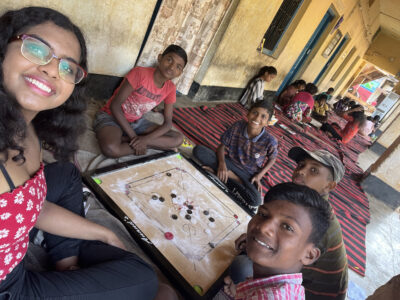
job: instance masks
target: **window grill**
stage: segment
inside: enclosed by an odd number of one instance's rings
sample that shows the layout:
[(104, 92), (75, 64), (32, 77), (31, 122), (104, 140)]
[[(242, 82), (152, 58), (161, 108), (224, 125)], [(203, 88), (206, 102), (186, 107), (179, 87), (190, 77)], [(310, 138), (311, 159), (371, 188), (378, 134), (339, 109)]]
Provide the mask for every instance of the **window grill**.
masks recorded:
[(265, 41), (264, 44), (264, 48), (269, 51), (273, 52), (277, 46), (284, 33), (292, 20), (298, 9), (303, 1), (304, 0), (284, 0), (279, 9), (268, 29), (264, 36)]

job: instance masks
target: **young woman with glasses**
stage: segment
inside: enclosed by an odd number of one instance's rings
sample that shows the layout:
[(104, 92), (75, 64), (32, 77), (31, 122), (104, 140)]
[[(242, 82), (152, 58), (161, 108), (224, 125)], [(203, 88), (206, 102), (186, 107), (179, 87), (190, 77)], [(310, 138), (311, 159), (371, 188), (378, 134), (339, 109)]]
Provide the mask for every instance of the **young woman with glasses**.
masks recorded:
[[(82, 114), (86, 105), (81, 95), (87, 70), (87, 58), (85, 42), (81, 31), (65, 16), (51, 9), (36, 7), (30, 7), (5, 13), (0, 19), (0, 197), (0, 299), (76, 298), (83, 299), (153, 299), (157, 291), (157, 278), (152, 268), (137, 256), (124, 250), (124, 245), (112, 231), (83, 218), (82, 187), (79, 173), (72, 164), (60, 162), (44, 166), (41, 157), (42, 144), (49, 148), (59, 161), (66, 161), (77, 148), (76, 138), (82, 131), (83, 119)], [(43, 272), (25, 270), (24, 261), (33, 227), (43, 230), (48, 253), (54, 264), (54, 270)]]

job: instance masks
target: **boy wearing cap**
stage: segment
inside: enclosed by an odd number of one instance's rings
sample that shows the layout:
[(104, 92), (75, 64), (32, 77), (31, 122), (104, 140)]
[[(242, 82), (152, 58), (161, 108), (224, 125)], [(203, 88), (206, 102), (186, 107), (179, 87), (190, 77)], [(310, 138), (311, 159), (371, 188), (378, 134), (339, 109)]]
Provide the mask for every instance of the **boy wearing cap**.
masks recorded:
[[(333, 213), (329, 228), (318, 245), (322, 252), (320, 258), (313, 264), (302, 269), (303, 278), (303, 282), (306, 292), (306, 299), (345, 299), (348, 279), (347, 267), (347, 256), (343, 241), (341, 227), (336, 217)], [(329, 152), (324, 150), (309, 151), (299, 147), (294, 147), (289, 151), (288, 156), (297, 162), (298, 164), (292, 175), (292, 181), (298, 184), (307, 186), (317, 191), (324, 199), (328, 200), (329, 192), (333, 190), (344, 176), (345, 170), (343, 165), (339, 159)], [(231, 275), (233, 282), (237, 283), (242, 281), (249, 276), (252, 271), (247, 256), (240, 255), (235, 260), (231, 267)], [(245, 233), (235, 243), (237, 250), (245, 250)]]

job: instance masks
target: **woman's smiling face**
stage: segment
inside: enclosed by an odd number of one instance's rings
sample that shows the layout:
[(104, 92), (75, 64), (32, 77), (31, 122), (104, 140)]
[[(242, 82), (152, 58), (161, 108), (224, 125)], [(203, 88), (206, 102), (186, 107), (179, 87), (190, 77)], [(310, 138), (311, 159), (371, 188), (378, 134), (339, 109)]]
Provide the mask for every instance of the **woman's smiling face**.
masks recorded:
[[(61, 105), (69, 98), (74, 89), (75, 85), (67, 82), (60, 78), (58, 68), (59, 61), (53, 58), (47, 65), (39, 65), (31, 62), (24, 57), (21, 53), (22, 40), (17, 40), (9, 43), (5, 57), (2, 65), (3, 73), (4, 87), (8, 93), (14, 97), (20, 105), (22, 112), (26, 118), (32, 118), (39, 112), (45, 110), (52, 109)], [(72, 59), (79, 63), (81, 54), (79, 42), (73, 32), (64, 29), (51, 22), (46, 22), (29, 28), (21, 33), (32, 36), (41, 40), (50, 46), (56, 56), (60, 58), (65, 58)]]

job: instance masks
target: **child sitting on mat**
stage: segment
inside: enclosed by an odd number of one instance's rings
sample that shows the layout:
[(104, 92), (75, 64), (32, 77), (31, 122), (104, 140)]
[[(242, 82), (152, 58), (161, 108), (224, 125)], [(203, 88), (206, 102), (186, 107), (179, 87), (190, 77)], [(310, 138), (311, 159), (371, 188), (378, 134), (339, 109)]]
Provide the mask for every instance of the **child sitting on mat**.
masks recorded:
[(360, 105), (354, 105), (351, 109), (345, 112), (342, 116), (347, 122), (346, 126), (342, 130), (332, 125), (334, 124), (324, 123), (320, 128), (320, 130), (326, 132), (332, 136), (337, 139), (342, 140), (342, 143), (346, 144), (351, 141), (353, 137), (357, 134), (362, 127), (366, 119), (364, 112), (364, 108)]
[(327, 95), (323, 93), (316, 97), (316, 102), (315, 100), (314, 108), (312, 112), (312, 117), (318, 121), (321, 122), (326, 122), (328, 118), (329, 107), (327, 103)]
[(306, 85), (305, 81), (301, 79), (299, 79), (294, 82), (288, 86), (281, 92), (277, 98), (277, 104), (281, 106), (284, 110), (290, 104), (294, 96), (299, 92), (304, 90)]
[(269, 82), (276, 77), (277, 71), (274, 67), (270, 66), (263, 66), (259, 71), (257, 75), (251, 79), (247, 88), (245, 92), (239, 102), (248, 109), (257, 101), (263, 100), (264, 87), (266, 82)]
[(318, 88), (312, 83), (307, 83), (305, 90), (298, 93), (293, 97), (291, 104), (287, 106), (284, 110), (286, 116), (290, 119), (297, 122), (310, 122), (311, 120), (310, 116), (314, 106), (314, 100), (313, 95), (318, 92)]
[(193, 149), (193, 154), (200, 162), (204, 166), (211, 168), (221, 181), (227, 184), (228, 188), (241, 197), (244, 203), (252, 209), (261, 204), (261, 195), (260, 193), (262, 189), (261, 180), (275, 162), (278, 151), (277, 148), (277, 140), (267, 132), (266, 127), (270, 118), (273, 113), (273, 106), (271, 102), (265, 101), (260, 101), (253, 105), (247, 115), (248, 121), (242, 120), (235, 123), (221, 136), (221, 143), (217, 149), (217, 153), (206, 147), (201, 145), (197, 146)]
[[(178, 132), (171, 130), (172, 125), (173, 105), (176, 101), (176, 88), (171, 80), (181, 75), (187, 62), (187, 55), (184, 49), (176, 45), (170, 45), (158, 57), (158, 64), (156, 68), (138, 67), (133, 68), (126, 76), (111, 98), (96, 116), (93, 126), (102, 152), (106, 157), (119, 157), (132, 154), (139, 155), (145, 154), (148, 148), (163, 149), (173, 149), (182, 144), (183, 136)], [(147, 120), (143, 115), (162, 102), (164, 100), (164, 123), (160, 126)]]
[[(306, 290), (306, 299), (317, 300), (344, 300), (346, 296), (348, 277), (348, 271), (346, 250), (344, 246), (341, 227), (335, 215), (336, 214), (332, 214), (329, 227), (326, 233), (322, 238), (318, 246), (321, 250), (321, 256), (311, 267), (303, 267), (302, 271), (303, 277), (303, 284)], [(344, 167), (340, 160), (328, 151), (322, 150), (311, 151), (298, 147), (294, 147), (289, 150), (288, 156), (297, 162), (297, 166), (292, 175), (292, 181), (297, 184), (304, 185), (315, 190), (328, 202), (329, 192), (334, 190), (344, 175), (345, 171)], [(225, 280), (228, 282), (232, 281), (236, 284), (245, 280), (253, 275), (253, 263), (246, 254), (241, 254), (236, 257), (230, 268), (230, 277)], [(242, 234), (235, 242), (235, 246), (238, 251), (245, 251), (246, 234)]]
[(225, 292), (236, 299), (305, 299), (301, 270), (304, 265), (310, 265), (318, 259), (323, 250), (318, 247), (318, 243), (328, 228), (331, 214), (331, 209), (328, 202), (323, 199), (317, 192), (306, 186), (293, 183), (282, 183), (271, 188), (265, 196), (264, 202), (259, 208), (257, 213), (250, 221), (247, 229), (246, 248), (247, 254), (253, 263), (253, 273), (252, 278), (240, 283), (236, 286), (232, 281), (226, 283)]

